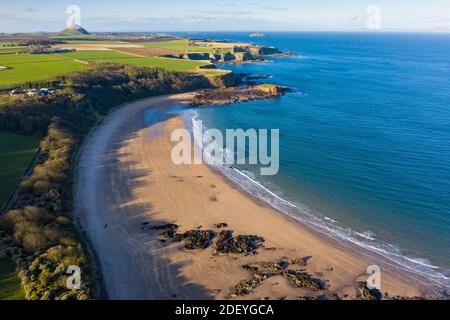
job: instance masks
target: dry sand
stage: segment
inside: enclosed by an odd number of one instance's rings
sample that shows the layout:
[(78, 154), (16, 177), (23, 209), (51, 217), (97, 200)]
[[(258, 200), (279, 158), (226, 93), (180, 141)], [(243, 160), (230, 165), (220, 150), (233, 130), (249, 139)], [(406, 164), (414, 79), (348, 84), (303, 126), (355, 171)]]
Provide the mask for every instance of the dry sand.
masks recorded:
[[(240, 267), (246, 263), (273, 261), (282, 258), (312, 256), (306, 270), (327, 282), (331, 291), (353, 298), (357, 295), (357, 280), (367, 280), (366, 270), (369, 265), (380, 263), (376, 260), (356, 253), (345, 246), (319, 235), (280, 213), (259, 203), (238, 190), (205, 165), (174, 165), (171, 161), (170, 154), (173, 144), (169, 139), (172, 131), (183, 126), (183, 121), (178, 117), (167, 115), (165, 108), (188, 102), (194, 94), (179, 94), (148, 99), (130, 104), (119, 109), (106, 118), (88, 140), (80, 159), (78, 171), (76, 201), (78, 220), (87, 234), (100, 261), (105, 288), (110, 299), (215, 299), (226, 298), (232, 287), (250, 275)], [(226, 256), (214, 257), (212, 248), (201, 251), (187, 251), (182, 249), (182, 244), (171, 242), (161, 243), (159, 234), (148, 227), (142, 230), (142, 224), (148, 222), (151, 226), (163, 222), (172, 222), (181, 225), (181, 232), (201, 227), (214, 230), (214, 224), (226, 222), (236, 234), (255, 234), (266, 238), (265, 246), (276, 250), (260, 249), (257, 255), (244, 257)], [(294, 299), (299, 296), (314, 296), (312, 291), (296, 288), (279, 276), (268, 280), (252, 294), (245, 298), (252, 299), (267, 297)], [(388, 291), (392, 295), (419, 295), (422, 289), (402, 272), (387, 266), (382, 266), (382, 292)], [(144, 125), (143, 114), (150, 106), (154, 123), (148, 127)]]

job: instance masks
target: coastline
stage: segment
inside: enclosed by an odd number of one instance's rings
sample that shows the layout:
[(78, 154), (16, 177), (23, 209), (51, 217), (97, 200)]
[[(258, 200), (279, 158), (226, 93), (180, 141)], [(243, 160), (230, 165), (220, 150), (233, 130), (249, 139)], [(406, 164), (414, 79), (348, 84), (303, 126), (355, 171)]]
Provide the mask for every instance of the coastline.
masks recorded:
[[(234, 285), (249, 277), (249, 273), (242, 269), (243, 264), (264, 262), (312, 256), (306, 267), (308, 272), (324, 279), (329, 287), (328, 293), (336, 293), (345, 298), (356, 298), (358, 291), (358, 281), (365, 281), (368, 276), (365, 269), (375, 261), (361, 255), (352, 248), (337, 243), (309, 229), (298, 222), (245, 194), (221, 175), (205, 165), (175, 166), (170, 159), (171, 142), (170, 135), (173, 129), (184, 126), (182, 119), (166, 112), (172, 107), (188, 104), (193, 97), (191, 93), (150, 98), (125, 105), (108, 116), (91, 135), (85, 144), (79, 161), (75, 201), (77, 218), (90, 240), (100, 262), (105, 288), (110, 299), (224, 299)], [(250, 256), (213, 256), (211, 248), (200, 251), (184, 251), (181, 244), (169, 241), (163, 242), (158, 233), (147, 227), (169, 222), (178, 224), (183, 232), (197, 228), (214, 229), (213, 224), (225, 223), (237, 234), (255, 234), (265, 238), (265, 248), (276, 248), (271, 250), (258, 249), (258, 254)], [(381, 291), (393, 296), (412, 297), (428, 294), (422, 285), (413, 286), (406, 275), (396, 273), (395, 268), (383, 268)], [(306, 297), (314, 294), (302, 288), (297, 289), (280, 276), (268, 280), (244, 299), (252, 299), (268, 297), (273, 299)], [(144, 124), (144, 114), (148, 109), (152, 112), (153, 124)]]

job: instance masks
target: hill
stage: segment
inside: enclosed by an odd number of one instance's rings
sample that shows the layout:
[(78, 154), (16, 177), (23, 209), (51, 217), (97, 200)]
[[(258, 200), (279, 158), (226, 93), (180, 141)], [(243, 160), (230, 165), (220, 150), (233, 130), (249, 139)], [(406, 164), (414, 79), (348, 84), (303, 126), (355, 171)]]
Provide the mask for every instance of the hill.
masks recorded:
[(78, 25), (74, 25), (74, 26), (66, 28), (59, 33), (62, 35), (89, 35), (90, 33), (85, 29)]

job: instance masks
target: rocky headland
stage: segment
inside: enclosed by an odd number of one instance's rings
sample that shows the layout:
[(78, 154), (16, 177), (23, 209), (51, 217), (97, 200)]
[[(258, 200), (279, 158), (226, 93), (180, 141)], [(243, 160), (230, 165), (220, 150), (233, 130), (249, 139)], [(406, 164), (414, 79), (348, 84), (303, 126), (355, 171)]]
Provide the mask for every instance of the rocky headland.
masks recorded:
[(268, 99), (282, 96), (288, 92), (293, 91), (286, 87), (270, 84), (258, 84), (248, 86), (223, 88), (204, 90), (195, 95), (190, 106), (193, 107), (199, 107), (211, 105), (226, 105), (236, 103), (248, 102), (248, 101)]

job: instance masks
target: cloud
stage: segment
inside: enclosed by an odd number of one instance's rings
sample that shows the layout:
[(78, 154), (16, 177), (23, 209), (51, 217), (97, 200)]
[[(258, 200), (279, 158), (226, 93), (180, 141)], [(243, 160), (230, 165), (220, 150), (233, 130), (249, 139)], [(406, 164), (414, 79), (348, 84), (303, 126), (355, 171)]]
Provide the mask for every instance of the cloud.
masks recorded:
[(25, 12), (31, 13), (33, 12), (37, 12), (38, 10), (34, 8), (28, 7), (24, 7)]

